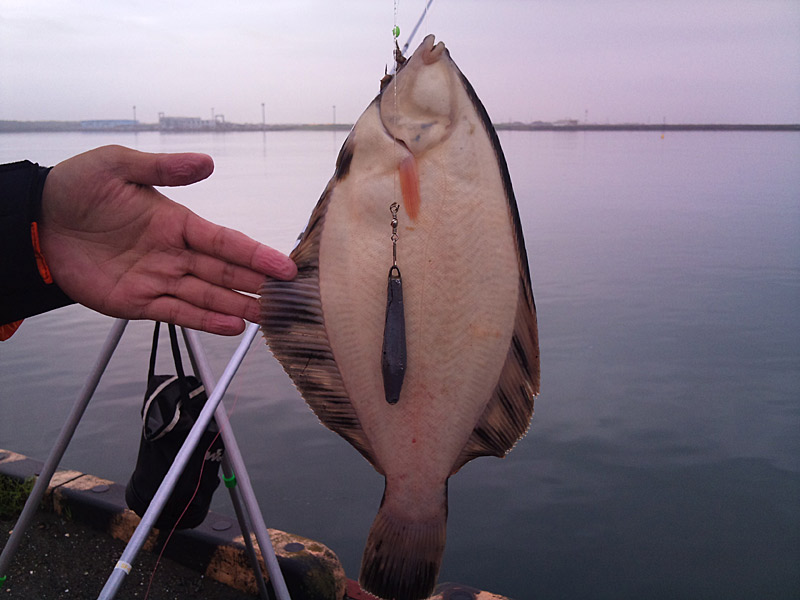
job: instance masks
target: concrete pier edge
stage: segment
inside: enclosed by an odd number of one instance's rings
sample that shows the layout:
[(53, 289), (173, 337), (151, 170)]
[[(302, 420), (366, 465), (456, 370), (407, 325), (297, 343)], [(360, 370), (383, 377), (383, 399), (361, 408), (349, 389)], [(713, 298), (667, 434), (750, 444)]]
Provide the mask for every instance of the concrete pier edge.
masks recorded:
[[(163, 555), (173, 561), (242, 592), (258, 595), (252, 567), (245, 555), (243, 538), (236, 519), (210, 511), (204, 522), (194, 529), (176, 531), (169, 540)], [(72, 470), (59, 470), (54, 474), (39, 510), (50, 511), (127, 542), (140, 521), (139, 517), (125, 505), (125, 485)], [(293, 599), (304, 600), (374, 600), (373, 596), (361, 590), (356, 582), (348, 579), (338, 557), (325, 544), (294, 534), (269, 528), (269, 534), (288, 588)], [(43, 462), (9, 450), (0, 449), (0, 476), (20, 481), (39, 475)], [(508, 598), (455, 583), (441, 583), (430, 600), (509, 600)], [(156, 553), (161, 552), (170, 532), (154, 529), (142, 549)], [(266, 576), (266, 570), (262, 561), (262, 573)], [(253, 534), (253, 542), (258, 553), (258, 547)]]

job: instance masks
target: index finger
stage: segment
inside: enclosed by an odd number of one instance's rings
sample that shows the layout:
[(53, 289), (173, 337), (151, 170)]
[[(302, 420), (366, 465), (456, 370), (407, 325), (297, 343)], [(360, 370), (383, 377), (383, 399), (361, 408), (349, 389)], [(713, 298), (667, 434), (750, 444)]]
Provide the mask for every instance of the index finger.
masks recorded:
[(297, 275), (297, 268), (294, 262), (287, 256), (279, 251), (258, 242), (238, 231), (209, 222), (189, 211), (184, 228), (184, 238), (191, 248), (229, 263), (249, 268), (262, 274), (284, 280), (291, 280)]

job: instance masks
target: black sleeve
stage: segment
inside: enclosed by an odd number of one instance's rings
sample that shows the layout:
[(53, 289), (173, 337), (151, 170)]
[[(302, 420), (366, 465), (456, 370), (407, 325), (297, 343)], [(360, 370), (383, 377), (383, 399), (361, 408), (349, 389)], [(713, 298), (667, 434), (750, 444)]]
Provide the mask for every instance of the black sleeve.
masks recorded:
[(71, 299), (48, 277), (46, 282), (47, 269), (39, 251), (39, 262), (37, 262), (37, 250), (34, 231), (40, 218), (42, 195), (46, 178), (50, 170), (28, 161), (0, 165), (0, 326), (73, 303)]

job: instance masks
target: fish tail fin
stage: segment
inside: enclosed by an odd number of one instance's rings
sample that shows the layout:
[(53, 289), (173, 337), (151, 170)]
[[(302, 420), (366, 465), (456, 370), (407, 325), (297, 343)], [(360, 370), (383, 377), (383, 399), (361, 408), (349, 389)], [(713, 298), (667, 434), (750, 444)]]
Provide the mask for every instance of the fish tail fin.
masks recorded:
[(447, 497), (446, 488), (442, 494), (440, 506), (435, 508), (424, 519), (414, 520), (392, 508), (386, 501), (386, 493), (369, 533), (362, 561), (359, 582), (364, 590), (381, 598), (396, 600), (420, 600), (429, 597), (434, 591), (445, 544), (447, 512)]

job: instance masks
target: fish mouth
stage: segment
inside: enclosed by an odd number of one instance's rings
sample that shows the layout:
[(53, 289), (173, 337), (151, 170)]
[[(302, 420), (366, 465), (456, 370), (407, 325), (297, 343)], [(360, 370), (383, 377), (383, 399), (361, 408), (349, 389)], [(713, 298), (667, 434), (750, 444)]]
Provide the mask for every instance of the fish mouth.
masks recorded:
[(435, 43), (435, 36), (432, 34), (428, 34), (423, 40), (414, 55), (419, 53), (424, 64), (429, 65), (434, 63), (440, 59), (445, 50), (445, 46), (443, 42)]
[(385, 133), (394, 143), (398, 151), (397, 172), (402, 192), (403, 206), (411, 221), (416, 221), (420, 210), (420, 186), (417, 159), (449, 135), (450, 113), (450, 101), (448, 71), (439, 67), (432, 67), (447, 55), (444, 42), (435, 42), (435, 35), (429, 34), (423, 40), (408, 60), (399, 56), (397, 72), (391, 82), (392, 87), (384, 86), (378, 106)]
[[(444, 42), (435, 43), (435, 35), (429, 34), (423, 40), (411, 57), (419, 55), (423, 63), (427, 65), (433, 64), (440, 59), (447, 49)], [(385, 75), (380, 82), (380, 91), (383, 92), (384, 88), (388, 86), (402, 69), (407, 65), (410, 59), (405, 57), (401, 54), (399, 48), (396, 51), (396, 63), (394, 73)]]
[[(420, 69), (421, 65), (428, 66), (433, 65), (448, 54), (444, 42), (436, 42), (434, 34), (427, 34), (410, 58), (406, 59), (400, 55), (396, 71), (393, 76), (387, 76), (382, 83), (379, 97), (384, 96), (390, 84), (395, 86), (393, 112), (397, 113), (398, 78), (407, 77), (414, 80), (424, 68)], [(401, 146), (402, 150), (413, 155), (419, 154), (420, 131), (424, 131), (435, 124), (435, 120), (419, 122), (418, 129), (409, 137), (412, 132), (408, 131), (397, 131), (408, 127), (407, 123), (401, 125), (398, 113), (384, 119), (384, 111), (381, 110), (381, 121), (388, 136)], [(378, 104), (380, 111), (383, 102)], [(400, 72), (408, 70), (408, 74)]]

